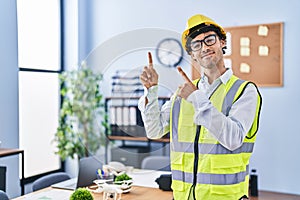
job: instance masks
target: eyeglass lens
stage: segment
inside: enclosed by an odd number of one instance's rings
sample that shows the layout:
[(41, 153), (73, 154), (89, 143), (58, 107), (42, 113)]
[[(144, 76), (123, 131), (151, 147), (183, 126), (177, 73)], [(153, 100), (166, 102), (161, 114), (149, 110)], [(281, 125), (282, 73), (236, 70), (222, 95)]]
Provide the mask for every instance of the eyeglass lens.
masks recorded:
[(211, 46), (215, 44), (216, 42), (216, 36), (217, 35), (214, 34), (206, 36), (203, 40), (198, 40), (191, 42), (191, 47), (192, 51), (197, 51), (201, 49), (203, 45), (202, 42), (205, 43), (206, 46)]

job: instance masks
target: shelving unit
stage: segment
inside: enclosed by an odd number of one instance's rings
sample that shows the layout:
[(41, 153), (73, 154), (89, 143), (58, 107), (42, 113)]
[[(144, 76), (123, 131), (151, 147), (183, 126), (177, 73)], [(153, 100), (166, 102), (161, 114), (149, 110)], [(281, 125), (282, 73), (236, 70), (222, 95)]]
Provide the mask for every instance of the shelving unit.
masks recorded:
[[(133, 161), (140, 162), (143, 158), (124, 158), (126, 157), (124, 152), (129, 151), (137, 153), (139, 152), (142, 154), (136, 154), (139, 156), (147, 156), (150, 150), (151, 144), (152, 142), (156, 142), (160, 143), (164, 146), (169, 143), (169, 136), (160, 139), (152, 140), (147, 138), (142, 119), (141, 114), (138, 108), (138, 103), (139, 97), (120, 97), (107, 97), (105, 100), (105, 110), (109, 116), (109, 121), (111, 129), (111, 134), (107, 134), (108, 142), (106, 148), (107, 149), (109, 141), (121, 141), (122, 144), (116, 149), (112, 149), (112, 160), (122, 162), (127, 165), (128, 160)], [(159, 102), (161, 105), (167, 101), (170, 97), (159, 97)], [(139, 146), (131, 143), (139, 143)], [(133, 164), (137, 167), (138, 163)], [(128, 144), (130, 140), (130, 144)], [(119, 158), (119, 160), (115, 159)]]

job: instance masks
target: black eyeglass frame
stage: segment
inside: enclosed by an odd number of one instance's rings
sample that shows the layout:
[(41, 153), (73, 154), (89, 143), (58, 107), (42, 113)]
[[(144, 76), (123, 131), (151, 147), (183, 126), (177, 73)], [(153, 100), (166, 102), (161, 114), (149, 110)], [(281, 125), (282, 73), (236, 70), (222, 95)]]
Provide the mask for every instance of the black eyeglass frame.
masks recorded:
[[(191, 42), (190, 44), (190, 48), (193, 52), (198, 51), (201, 49), (202, 49), (203, 45), (203, 43), (207, 46), (211, 46), (215, 44), (216, 44), (217, 39), (217, 35), (215, 34), (211, 34), (207, 36), (204, 39), (200, 40), (196, 40)], [(200, 44), (198, 48), (197, 46), (196, 50), (193, 46), (193, 44), (197, 44), (195, 43)], [(209, 39), (214, 41), (211, 43), (210, 44), (209, 40), (207, 42), (207, 39)]]

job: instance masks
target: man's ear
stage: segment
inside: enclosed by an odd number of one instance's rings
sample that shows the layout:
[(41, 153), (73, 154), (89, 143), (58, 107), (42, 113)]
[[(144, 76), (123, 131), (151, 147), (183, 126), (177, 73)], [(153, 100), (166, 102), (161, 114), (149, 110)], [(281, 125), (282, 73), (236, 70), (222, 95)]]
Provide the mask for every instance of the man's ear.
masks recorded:
[(222, 48), (226, 46), (227, 43), (226, 40), (220, 40), (221, 46)]

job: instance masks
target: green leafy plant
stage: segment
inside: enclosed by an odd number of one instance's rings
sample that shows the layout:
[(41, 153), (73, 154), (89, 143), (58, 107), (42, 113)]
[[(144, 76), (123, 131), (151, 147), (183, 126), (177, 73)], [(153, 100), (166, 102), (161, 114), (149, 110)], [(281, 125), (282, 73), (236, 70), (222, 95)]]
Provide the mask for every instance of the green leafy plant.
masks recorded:
[(70, 197), (70, 200), (93, 200), (93, 197), (90, 191), (85, 188), (79, 188), (75, 190)]
[(81, 69), (70, 71), (66, 71), (59, 75), (61, 88), (60, 91), (62, 99), (62, 103), (60, 111), (59, 124), (55, 136), (54, 141), (57, 147), (57, 153), (63, 161), (68, 157), (75, 158), (73, 157), (78, 154), (78, 158), (85, 157), (92, 153), (96, 153), (99, 148), (104, 145), (106, 141), (105, 132), (109, 134), (110, 130), (107, 121), (107, 115), (105, 111), (103, 100), (103, 95), (100, 91), (100, 84), (103, 77), (102, 74), (98, 74), (94, 72), (83, 63), (80, 68)]
[(114, 181), (116, 182), (128, 180), (129, 180), (133, 179), (125, 173), (123, 174), (122, 174), (118, 176), (116, 176)]

